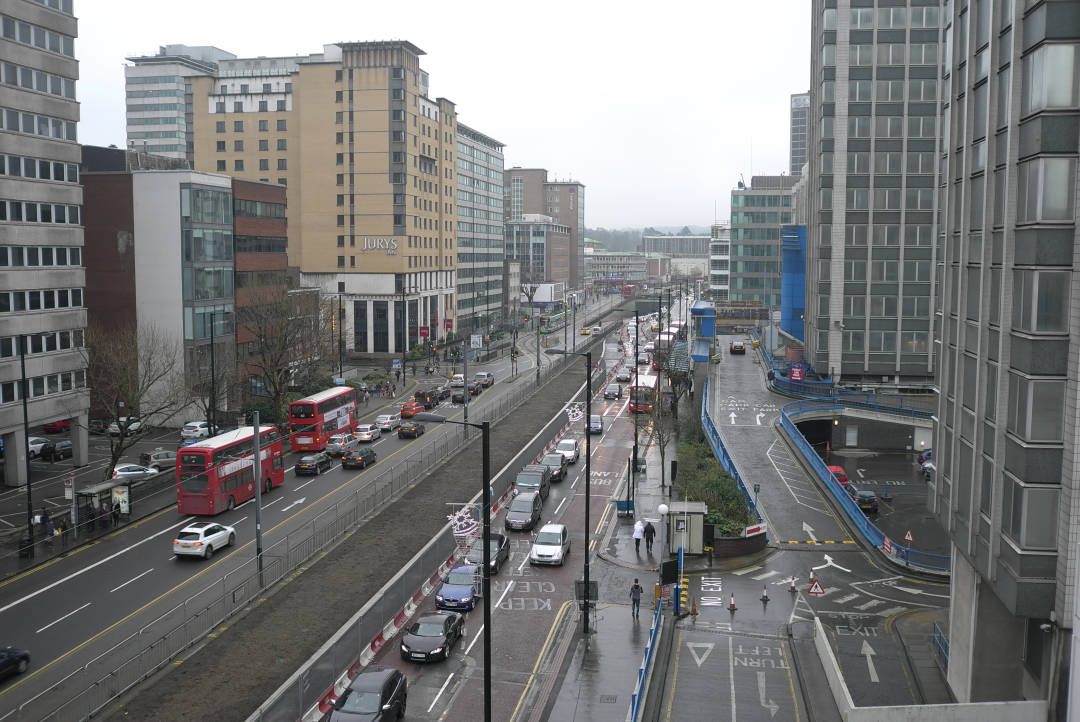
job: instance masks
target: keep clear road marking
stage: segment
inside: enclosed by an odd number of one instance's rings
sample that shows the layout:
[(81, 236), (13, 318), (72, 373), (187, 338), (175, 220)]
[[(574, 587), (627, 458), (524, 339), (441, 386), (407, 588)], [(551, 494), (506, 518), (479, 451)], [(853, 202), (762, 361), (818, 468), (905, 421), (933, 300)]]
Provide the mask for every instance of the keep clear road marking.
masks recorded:
[(40, 633), (55, 625), (91, 605), (91, 603), (89, 602), (80, 607), (37, 630), (36, 633)]
[(115, 592), (120, 589), (134, 582), (153, 571), (153, 568), (151, 568), (146, 571), (110, 590), (110, 593)]
[(714, 643), (703, 643), (687, 642), (686, 645), (693, 657), (698, 668), (700, 668), (714, 648)]

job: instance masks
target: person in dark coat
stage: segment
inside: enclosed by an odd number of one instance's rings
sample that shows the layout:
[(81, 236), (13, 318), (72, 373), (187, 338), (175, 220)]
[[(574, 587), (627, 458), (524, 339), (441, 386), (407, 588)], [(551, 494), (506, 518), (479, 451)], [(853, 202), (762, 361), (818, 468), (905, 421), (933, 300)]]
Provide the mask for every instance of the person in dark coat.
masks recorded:
[(651, 553), (654, 539), (656, 532), (655, 528), (650, 521), (647, 521), (643, 532), (646, 544), (647, 553)]

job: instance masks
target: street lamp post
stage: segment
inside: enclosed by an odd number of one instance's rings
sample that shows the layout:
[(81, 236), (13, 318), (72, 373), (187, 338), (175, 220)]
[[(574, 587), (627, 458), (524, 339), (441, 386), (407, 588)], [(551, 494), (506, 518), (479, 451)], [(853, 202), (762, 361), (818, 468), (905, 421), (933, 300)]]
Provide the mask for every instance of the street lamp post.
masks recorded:
[[(658, 506), (657, 510), (660, 515), (661, 529), (661, 535), (660, 540), (661, 544), (660, 559), (658, 566), (658, 584), (662, 589), (663, 583), (663, 565), (666, 553), (666, 531), (667, 523), (666, 518), (669, 508), (667, 504), (662, 503)], [(662, 606), (662, 593), (660, 596)]]
[(550, 349), (546, 352), (550, 354), (583, 356), (586, 360), (586, 390), (585, 433), (586, 447), (585, 470), (585, 516), (584, 520), (585, 534), (585, 547), (583, 551), (584, 609), (583, 633), (588, 634), (589, 630), (590, 590), (590, 572), (589, 551), (591, 531), (590, 522), (591, 452), (591, 433), (590, 429), (592, 390), (592, 352), (573, 352), (562, 349)]
[(34, 538), (31, 472), (29, 445), (28, 399), (29, 395), (29, 383), (26, 373), (25, 355), (28, 336), (22, 333), (19, 338), (22, 408), (24, 437), (22, 450), (25, 462), (26, 488), (27, 540), (26, 554), (31, 558), (34, 554)]

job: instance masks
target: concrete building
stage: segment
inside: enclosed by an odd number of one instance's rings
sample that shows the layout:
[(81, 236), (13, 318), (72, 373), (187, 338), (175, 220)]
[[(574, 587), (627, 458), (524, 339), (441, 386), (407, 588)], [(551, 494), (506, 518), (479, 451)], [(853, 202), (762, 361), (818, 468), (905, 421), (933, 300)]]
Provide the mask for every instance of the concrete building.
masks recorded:
[(301, 285), (316, 287), (345, 304), (344, 335), (347, 348), (358, 353), (397, 355), (421, 342), (421, 328), (436, 342), (455, 330), (457, 250), (456, 172), (457, 126), (455, 105), (445, 98), (428, 98), (428, 74), (419, 66), (423, 51), (407, 41), (331, 43), (320, 53), (303, 56), (222, 59), (214, 75), (190, 78), (193, 98), (194, 166), (200, 171), (229, 173), (234, 177), (297, 187), (288, 204), (289, 264), (298, 270)]
[(125, 58), (132, 64), (125, 66), (126, 126), (128, 147), (139, 152), (194, 161), (193, 126), (193, 92), (190, 78), (215, 75), (220, 60), (235, 59), (235, 55), (211, 46), (190, 46), (176, 44), (161, 46), (157, 54)]
[(807, 257), (806, 347), (809, 363), (842, 386), (920, 391), (932, 388), (936, 367), (930, 340), (934, 328), (928, 308), (936, 293), (933, 240), (938, 208), (936, 195), (941, 76), (940, 1), (912, 0), (907, 7), (866, 7), (851, 0), (815, 0), (812, 7), (811, 102), (808, 163), (814, 211), (808, 230)]
[(713, 301), (728, 301), (730, 289), (730, 263), (731, 233), (730, 226), (726, 223), (716, 222), (711, 227), (709, 265), (709, 298)]
[(660, 253), (670, 258), (670, 272), (673, 276), (681, 278), (702, 279), (706, 277), (708, 265), (710, 236), (687, 233), (669, 234), (643, 234), (640, 250), (645, 253)]
[(504, 161), (503, 144), (459, 122), (457, 146), (457, 316), (459, 330), (465, 333), (472, 331), (485, 332), (502, 324), (504, 302), (503, 279), (505, 232), (503, 213), (504, 196), (503, 177)]
[(70, 419), (75, 465), (87, 464), (87, 411), (89, 404), (86, 373), (85, 344), (83, 197), (78, 168), (80, 153), (76, 131), (80, 113), (75, 91), (80, 68), (73, 49), (78, 30), (70, 0), (44, 2), (11, 2), (3, 4), (0, 55), (3, 60), (0, 77), (0, 210), (0, 322), (0, 434), (4, 440), (3, 479), (9, 486), (26, 484), (26, 434), (22, 414), (27, 413), (30, 435), (38, 435), (42, 423)]
[(508, 179), (505, 184), (504, 218), (508, 221), (521, 221), (525, 215), (548, 215), (555, 224), (568, 229), (566, 241), (554, 236), (553, 241), (561, 245), (555, 248), (543, 270), (546, 275), (533, 277), (532, 273), (539, 272), (539, 267), (530, 268), (527, 262), (522, 263), (522, 273), (525, 283), (538, 283), (546, 280), (563, 282), (571, 289), (581, 289), (584, 280), (585, 186), (581, 182), (551, 180), (546, 169), (514, 167), (505, 172)]
[(586, 286), (603, 293), (622, 285), (643, 283), (646, 279), (646, 256), (638, 252), (611, 251), (606, 249), (587, 246), (585, 250), (585, 270)]
[(569, 286), (565, 278), (568, 274), (569, 264), (568, 258), (572, 231), (568, 226), (558, 223), (554, 218), (541, 214), (522, 214), (519, 219), (505, 222), (506, 241), (505, 250), (507, 260), (513, 260), (519, 264), (522, 283), (534, 286), (548, 279)]
[(1075, 3), (950, 3), (944, 19), (949, 52), (944, 55), (943, 136), (937, 273), (942, 287), (934, 297), (934, 342), (940, 358), (930, 503), (952, 541), (947, 681), (958, 701), (1048, 700), (1051, 719), (1067, 719), (1075, 719), (1078, 704), (1075, 665), (1080, 471), (1077, 467), (1080, 329), (1077, 192), (1078, 120), (1080, 113), (1080, 7)]
[(730, 301), (766, 307), (780, 308), (780, 226), (792, 223), (792, 190), (798, 176), (752, 176), (750, 186), (731, 190), (731, 204)]
[(807, 159), (807, 148), (808, 126), (810, 107), (810, 93), (801, 93), (790, 95), (790, 103), (789, 176), (799, 176)]

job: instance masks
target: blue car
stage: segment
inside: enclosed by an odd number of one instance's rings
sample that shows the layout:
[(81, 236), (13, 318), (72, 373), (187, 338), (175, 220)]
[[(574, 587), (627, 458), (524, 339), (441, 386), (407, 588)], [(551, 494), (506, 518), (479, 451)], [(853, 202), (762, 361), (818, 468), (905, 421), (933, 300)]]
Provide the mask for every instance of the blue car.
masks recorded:
[(603, 426), (603, 417), (600, 415), (594, 414), (590, 416), (588, 431), (591, 434), (602, 434), (604, 429)]
[(445, 578), (436, 595), (436, 607), (440, 609), (469, 611), (474, 608), (479, 576), (479, 565), (460, 565), (451, 570)]

